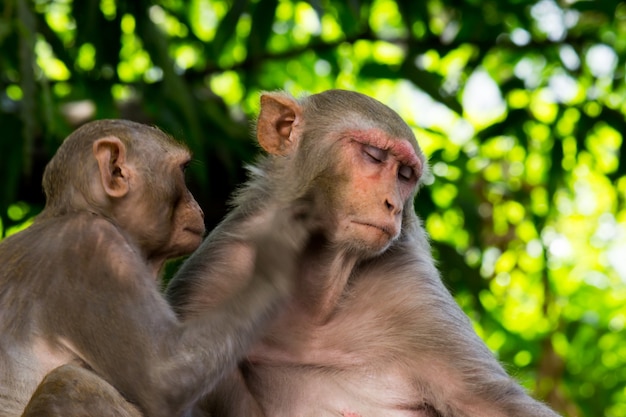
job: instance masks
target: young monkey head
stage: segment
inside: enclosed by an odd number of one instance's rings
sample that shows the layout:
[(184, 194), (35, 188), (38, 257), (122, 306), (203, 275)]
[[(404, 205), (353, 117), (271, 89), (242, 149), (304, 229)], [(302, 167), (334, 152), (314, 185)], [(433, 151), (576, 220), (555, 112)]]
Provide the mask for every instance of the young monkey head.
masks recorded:
[(298, 197), (311, 192), (322, 193), (316, 196), (323, 203), (318, 206), (325, 211), (321, 217), (332, 221), (325, 228), (325, 235), (331, 244), (365, 257), (374, 256), (383, 252), (400, 236), (404, 222), (410, 221), (414, 197), (426, 166), (426, 161), (409, 126), (389, 107), (365, 95), (343, 90), (331, 90), (299, 100), (282, 93), (266, 93), (261, 98), (261, 109), (257, 125), (258, 142), (272, 156), (277, 184), (283, 184), (284, 194)]
[(125, 120), (99, 120), (85, 124), (68, 136), (44, 171), (43, 185), (47, 199), (45, 208), (40, 218), (58, 217), (80, 211), (85, 211), (107, 218), (127, 234), (149, 262), (158, 270), (166, 259), (188, 254), (199, 246), (205, 230), (202, 211), (186, 186), (184, 172), (191, 159), (188, 149), (157, 128)]

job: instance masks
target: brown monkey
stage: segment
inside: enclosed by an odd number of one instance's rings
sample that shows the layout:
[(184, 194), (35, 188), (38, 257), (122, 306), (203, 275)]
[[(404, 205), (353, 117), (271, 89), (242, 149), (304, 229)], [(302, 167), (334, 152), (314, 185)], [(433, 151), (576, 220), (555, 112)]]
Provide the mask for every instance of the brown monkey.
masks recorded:
[[(320, 200), (318, 215), (323, 221), (323, 233), (313, 236), (298, 259), (296, 291), (285, 310), (273, 321), (262, 341), (254, 346), (240, 366), (240, 371), (224, 382), (205, 406), (217, 415), (316, 416), (373, 417), (385, 416), (494, 417), (555, 417), (554, 411), (529, 397), (521, 387), (508, 376), (473, 330), (470, 322), (444, 286), (435, 267), (427, 237), (413, 206), (418, 187), (427, 163), (411, 129), (393, 110), (373, 99), (354, 92), (332, 90), (298, 100), (281, 93), (263, 94), (257, 126), (258, 141), (268, 154), (251, 171), (252, 177), (235, 198), (235, 208), (182, 268), (167, 291), (178, 312), (188, 318), (238, 291), (249, 275), (249, 264), (234, 266), (234, 258), (251, 259), (260, 248), (253, 243), (230, 242), (229, 235), (257, 222), (284, 203), (308, 195)], [(219, 277), (235, 268), (237, 280), (225, 281)]]
[[(256, 259), (249, 259), (250, 284), (242, 293), (182, 324), (159, 291), (158, 275), (166, 259), (190, 253), (200, 245), (205, 230), (202, 211), (185, 185), (184, 170), (191, 158), (186, 148), (156, 128), (121, 120), (104, 120), (90, 123), (76, 130), (64, 142), (46, 168), (42, 184), (47, 198), (46, 207), (31, 227), (0, 242), (0, 394), (0, 416), (18, 416), (23, 413), (28, 416), (68, 416), (75, 415), (168, 417), (184, 415), (197, 399), (209, 391), (222, 376), (231, 373), (258, 333), (258, 329), (289, 293), (297, 252), (308, 236), (302, 222), (290, 223), (302, 213), (287, 211), (267, 220), (245, 236), (259, 246)], [(288, 232), (271, 232), (273, 227)]]

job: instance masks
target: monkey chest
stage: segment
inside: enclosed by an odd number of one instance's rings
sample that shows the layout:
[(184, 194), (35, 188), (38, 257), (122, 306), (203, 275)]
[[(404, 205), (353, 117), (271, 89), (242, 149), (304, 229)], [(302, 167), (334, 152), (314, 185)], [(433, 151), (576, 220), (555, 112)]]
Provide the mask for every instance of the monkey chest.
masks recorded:
[(243, 367), (243, 374), (254, 397), (258, 400), (266, 415), (277, 417), (339, 417), (430, 417), (434, 415), (427, 405), (426, 395), (418, 381), (423, 362), (414, 349), (412, 321), (404, 320), (411, 315), (382, 310), (376, 305), (358, 303), (344, 305), (331, 321), (322, 326), (315, 326), (292, 310), (289, 314), (282, 317), (269, 332), (267, 338), (254, 348), (249, 356), (250, 362)]
[(326, 366), (266, 364), (256, 364), (243, 370), (251, 392), (257, 399), (267, 415), (278, 417), (323, 417), (327, 416), (356, 417), (405, 417), (430, 416), (416, 389), (403, 375), (402, 370), (391, 367), (376, 371), (356, 368), (352, 369), (340, 369)]

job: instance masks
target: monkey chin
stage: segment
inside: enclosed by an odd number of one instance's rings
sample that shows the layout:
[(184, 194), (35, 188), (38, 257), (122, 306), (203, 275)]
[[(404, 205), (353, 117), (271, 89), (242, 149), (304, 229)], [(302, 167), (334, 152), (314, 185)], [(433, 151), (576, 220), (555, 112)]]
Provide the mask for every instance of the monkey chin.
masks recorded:
[(186, 229), (180, 234), (175, 246), (169, 247), (168, 256), (174, 258), (188, 255), (196, 250), (200, 246), (203, 241), (204, 237), (204, 231), (196, 230)]
[(385, 252), (390, 247), (392, 243), (397, 237), (397, 233), (393, 234), (386, 230), (372, 225), (360, 223), (355, 223), (357, 227), (353, 228), (348, 235), (342, 239), (349, 252), (357, 254), (363, 259), (375, 257)]

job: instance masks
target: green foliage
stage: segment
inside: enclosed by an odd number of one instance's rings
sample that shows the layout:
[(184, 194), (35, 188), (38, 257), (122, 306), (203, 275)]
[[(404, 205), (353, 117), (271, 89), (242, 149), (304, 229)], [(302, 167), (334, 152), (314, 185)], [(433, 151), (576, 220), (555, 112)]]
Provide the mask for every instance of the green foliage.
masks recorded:
[(5, 0), (0, 6), (0, 123), (4, 131), (0, 143), (0, 217), (3, 235), (13, 233), (43, 207), (40, 181), (43, 167), (63, 138), (82, 122), (95, 118), (123, 117), (156, 124), (189, 144), (197, 159), (190, 172), (191, 187), (206, 212), (210, 227), (224, 215), (226, 197), (243, 178), (242, 164), (253, 159), (257, 151), (249, 133), (260, 91), (282, 89), (298, 94), (333, 88), (353, 89), (374, 96), (397, 110), (412, 126), (433, 167), (415, 204), (433, 240), (446, 281), (486, 342), (528, 387), (567, 416), (626, 417), (626, 161), (624, 140), (626, 104), (626, 3), (617, 1), (373, 0), (187, 0)]

